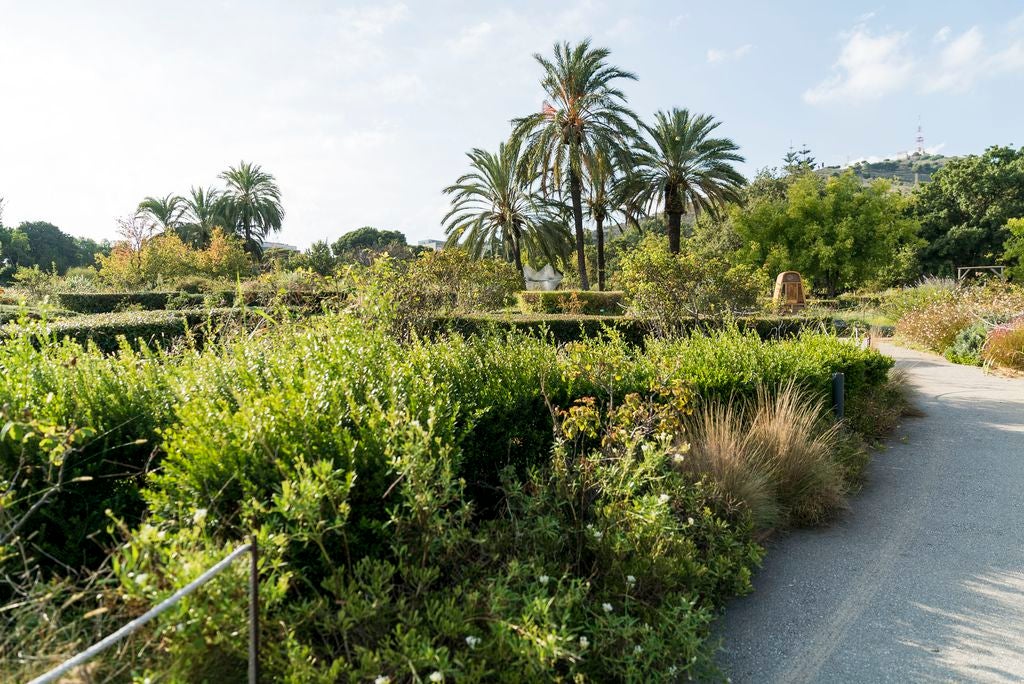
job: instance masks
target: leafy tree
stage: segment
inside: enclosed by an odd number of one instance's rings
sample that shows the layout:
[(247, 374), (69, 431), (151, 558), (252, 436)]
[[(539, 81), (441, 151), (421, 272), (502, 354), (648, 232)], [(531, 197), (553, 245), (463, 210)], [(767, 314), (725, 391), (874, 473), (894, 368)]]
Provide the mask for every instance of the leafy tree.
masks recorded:
[(609, 49), (591, 47), (589, 39), (576, 44), (563, 43), (554, 45), (554, 58), (550, 60), (537, 53), (533, 56), (545, 71), (541, 83), (549, 99), (540, 112), (514, 120), (513, 142), (524, 144), (522, 156), (524, 166), (539, 173), (543, 193), (568, 191), (575, 228), (577, 259), (582, 289), (589, 289), (584, 252), (584, 243), (582, 194), (587, 165), (596, 149), (624, 152), (635, 137), (636, 116), (625, 105), (626, 97), (616, 84), (622, 80), (637, 80), (635, 75), (608, 64)]
[(407, 238), (402, 232), (395, 230), (382, 230), (369, 226), (365, 226), (343, 234), (330, 246), (335, 258), (344, 259), (354, 254), (367, 250), (375, 252), (382, 252), (387, 247), (393, 245), (407, 245)]
[(669, 250), (674, 254), (680, 251), (681, 217), (690, 209), (697, 215), (701, 210), (715, 215), (723, 204), (740, 198), (740, 189), (746, 181), (732, 164), (745, 160), (737, 153), (738, 147), (731, 139), (710, 137), (721, 123), (707, 114), (693, 115), (686, 109), (674, 109), (668, 112), (656, 112), (654, 125), (643, 127), (648, 136), (640, 142), (636, 158), (639, 173), (644, 180), (652, 205), (663, 207), (668, 219)]
[(174, 232), (183, 238), (184, 218), (187, 206), (185, 199), (172, 193), (162, 197), (147, 197), (138, 204), (137, 212), (153, 223), (158, 232)]
[(798, 174), (815, 169), (814, 168), (816, 160), (811, 154), (811, 150), (805, 146), (803, 149), (795, 150), (791, 146), (789, 150), (783, 157), (783, 167), (787, 174)]
[(247, 249), (255, 258), (262, 258), (262, 244), (269, 233), (280, 231), (284, 214), (279, 187), (274, 177), (265, 171), (258, 165), (243, 161), (236, 167), (231, 167), (219, 176), (226, 182), (227, 188), (224, 194), (225, 213), (228, 218), (229, 228), (242, 238)]
[(1011, 267), (1007, 270), (1015, 282), (1024, 282), (1024, 218), (1014, 218), (1007, 222), (1006, 228), (1010, 235), (1005, 244), (1003, 259)]
[(950, 160), (933, 175), (932, 182), (919, 187), (916, 192), (916, 212), (921, 222), (921, 235), (927, 242), (919, 255), (924, 272), (951, 275), (958, 266), (992, 265), (1003, 257), (1005, 242), (1009, 236), (1008, 219), (1024, 217), (1024, 148), (994, 146), (980, 154)]
[(731, 216), (732, 225), (743, 244), (739, 257), (748, 264), (765, 268), (772, 274), (785, 270), (798, 270), (818, 288), (834, 295), (840, 290), (858, 287), (878, 277), (906, 245), (917, 246), (918, 222), (908, 215), (908, 200), (883, 179), (866, 186), (851, 172), (825, 179), (809, 172), (795, 177), (782, 200), (767, 195), (734, 209)]
[(324, 240), (314, 241), (307, 251), (305, 255), (307, 261), (310, 268), (320, 275), (326, 276), (332, 274), (336, 265), (336, 260), (328, 243)]
[(460, 177), (455, 184), (445, 188), (444, 193), (453, 196), (451, 209), (441, 222), (447, 225), (448, 245), (463, 247), (473, 259), (479, 259), (487, 255), (499, 255), (514, 263), (524, 287), (523, 254), (542, 255), (552, 264), (559, 263), (571, 249), (571, 237), (564, 223), (560, 221), (557, 208), (545, 199), (531, 195), (530, 187), (537, 174), (524, 168), (520, 161), (520, 150), (516, 141), (500, 144), (497, 154), (476, 148), (468, 153), (471, 171)]
[[(22, 256), (29, 256), (28, 260), (17, 262), (24, 266), (38, 265), (44, 270), (56, 269), (58, 273), (62, 274), (72, 267), (91, 264), (93, 257), (93, 249), (103, 249), (100, 245), (90, 240), (83, 241), (65, 233), (56, 226), (47, 222), (25, 222), (20, 224), (16, 232), (23, 234), (27, 243), (27, 248), (22, 247)], [(22, 241), (20, 237), (12, 237), (12, 240)]]

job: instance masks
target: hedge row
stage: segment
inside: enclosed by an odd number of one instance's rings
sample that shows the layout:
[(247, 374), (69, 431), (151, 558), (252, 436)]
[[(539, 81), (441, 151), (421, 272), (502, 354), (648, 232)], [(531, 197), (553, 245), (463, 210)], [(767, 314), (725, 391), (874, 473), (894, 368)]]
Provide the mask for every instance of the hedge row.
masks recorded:
[[(435, 332), (451, 330), (466, 334), (476, 334), (492, 328), (531, 333), (547, 333), (556, 343), (561, 343), (596, 337), (609, 328), (616, 331), (626, 342), (642, 347), (644, 339), (650, 334), (651, 325), (643, 319), (621, 316), (577, 315), (556, 314), (523, 316), (512, 316), (497, 314), (477, 314), (437, 318), (433, 327)], [(837, 331), (837, 322), (830, 317), (744, 317), (733, 319), (740, 330), (754, 330), (764, 340), (792, 337), (805, 330), (820, 330)], [(683, 327), (688, 331), (701, 329), (710, 330), (721, 328), (724, 324), (721, 319), (713, 320), (688, 320)], [(840, 333), (845, 326), (839, 321)]]
[(166, 346), (183, 337), (190, 331), (200, 343), (207, 330), (207, 323), (215, 327), (230, 322), (241, 322), (247, 314), (241, 310), (229, 308), (216, 308), (203, 311), (134, 311), (85, 315), (63, 320), (52, 321), (47, 324), (47, 332), (59, 339), (69, 338), (84, 345), (91, 340), (103, 352), (117, 351), (124, 337), (134, 348), (142, 341), (150, 346)]
[(131, 307), (150, 311), (167, 309), (168, 299), (179, 308), (202, 306), (206, 300), (206, 295), (174, 291), (154, 291), (152, 292), (90, 293), (68, 293), (59, 295), (59, 300), (62, 307), (69, 310), (89, 314), (108, 313)]
[(621, 315), (624, 310), (624, 293), (620, 291), (602, 291), (559, 290), (555, 291), (521, 291), (518, 296), (520, 306), (525, 314), (607, 315)]
[[(237, 303), (238, 298), (233, 290), (226, 290), (202, 294), (174, 291), (105, 293), (71, 293), (59, 295), (60, 304), (64, 309), (87, 314), (112, 313), (127, 309), (141, 309), (147, 311), (192, 309), (208, 306), (212, 300), (219, 306), (229, 306)], [(242, 299), (247, 306), (268, 306), (278, 300), (289, 306), (319, 307), (323, 301), (339, 298), (340, 293), (320, 290), (279, 292), (267, 290), (243, 291)]]

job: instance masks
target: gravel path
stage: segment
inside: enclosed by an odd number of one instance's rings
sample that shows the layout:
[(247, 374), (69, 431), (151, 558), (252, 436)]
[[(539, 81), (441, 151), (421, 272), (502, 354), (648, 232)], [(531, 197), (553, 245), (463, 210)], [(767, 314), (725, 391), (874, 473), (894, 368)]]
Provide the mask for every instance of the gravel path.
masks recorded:
[(885, 345), (881, 349), (909, 371), (924, 418), (908, 418), (892, 439), (891, 448), (874, 456), (863, 491), (852, 500), (850, 512), (828, 529), (798, 531), (773, 541), (762, 569), (756, 574), (754, 594), (732, 601), (718, 627), (723, 643), (720, 663), (733, 682), (869, 682), (1024, 681), (1024, 380), (993, 377), (976, 368), (952, 365), (939, 358)]

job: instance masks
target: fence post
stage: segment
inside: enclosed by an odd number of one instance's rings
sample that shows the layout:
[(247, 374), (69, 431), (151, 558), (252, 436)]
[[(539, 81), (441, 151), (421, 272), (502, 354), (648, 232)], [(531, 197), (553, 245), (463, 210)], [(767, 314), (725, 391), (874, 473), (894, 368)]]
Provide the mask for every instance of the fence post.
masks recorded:
[(832, 374), (832, 400), (834, 413), (837, 420), (843, 420), (845, 411), (845, 375), (841, 372), (836, 372)]
[(260, 637), (259, 586), (258, 560), (259, 556), (256, 534), (252, 534), (250, 542), (251, 563), (250, 568), (249, 605), (249, 651), (248, 678), (249, 684), (258, 684), (259, 678), (259, 659)]

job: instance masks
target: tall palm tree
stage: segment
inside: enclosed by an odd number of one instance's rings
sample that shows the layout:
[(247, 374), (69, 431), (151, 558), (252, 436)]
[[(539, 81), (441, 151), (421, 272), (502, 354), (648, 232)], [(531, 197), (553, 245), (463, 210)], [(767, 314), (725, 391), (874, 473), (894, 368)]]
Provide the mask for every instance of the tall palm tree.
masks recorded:
[(280, 230), (284, 213), (281, 202), (280, 190), (274, 177), (265, 171), (258, 165), (243, 161), (236, 167), (231, 167), (219, 176), (227, 185), (223, 196), (225, 212), (230, 224), (230, 228), (243, 239), (247, 250), (258, 258), (262, 257), (262, 243), (268, 234)]
[(221, 192), (215, 188), (191, 187), (189, 197), (185, 199), (185, 214), (187, 230), (191, 242), (200, 248), (209, 245), (215, 227), (227, 228), (229, 222), (226, 213), (226, 203)]
[(500, 144), (497, 155), (477, 148), (468, 153), (471, 170), (443, 191), (452, 197), (452, 208), (441, 222), (446, 225), (449, 245), (460, 245), (467, 249), (473, 258), (499, 253), (514, 263), (525, 284), (523, 268), (523, 253), (542, 255), (554, 266), (571, 251), (571, 237), (554, 204), (544, 198), (532, 195), (529, 190), (537, 174), (525, 170), (521, 163), (519, 145), (512, 142)]
[(620, 80), (636, 80), (636, 75), (608, 64), (606, 60), (610, 53), (606, 48), (591, 48), (589, 39), (576, 44), (563, 43), (554, 45), (554, 59), (550, 60), (536, 53), (534, 57), (544, 70), (541, 84), (549, 98), (540, 112), (514, 120), (513, 140), (524, 142), (523, 163), (540, 172), (541, 188), (544, 193), (553, 188), (560, 192), (567, 187), (570, 196), (575, 229), (577, 259), (582, 289), (589, 289), (584, 251), (582, 192), (586, 162), (598, 146), (607, 149), (624, 149), (635, 135), (636, 116), (625, 106), (626, 97), (616, 84)]
[(648, 138), (640, 141), (637, 154), (638, 171), (647, 187), (652, 207), (662, 206), (668, 218), (669, 247), (671, 252), (679, 253), (681, 217), (689, 208), (696, 214), (704, 210), (714, 215), (727, 201), (740, 201), (740, 189), (747, 183), (742, 174), (734, 168), (733, 162), (743, 162), (744, 158), (738, 154), (738, 147), (731, 139), (710, 137), (721, 123), (708, 114), (693, 115), (686, 109), (673, 109), (669, 112), (656, 112), (653, 126), (643, 125)]
[(186, 207), (185, 200), (181, 197), (173, 194), (169, 194), (164, 197), (147, 197), (139, 203), (137, 210), (142, 217), (150, 222), (153, 227), (161, 232), (173, 232), (181, 236), (184, 223), (183, 218)]
[(616, 209), (616, 166), (609, 151), (598, 148), (586, 163), (588, 178), (588, 194), (585, 200), (587, 212), (594, 223), (596, 236), (598, 289), (602, 291), (605, 289), (605, 263), (604, 224)]

